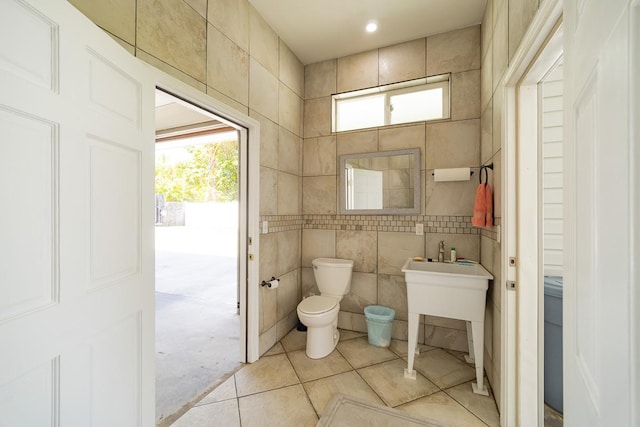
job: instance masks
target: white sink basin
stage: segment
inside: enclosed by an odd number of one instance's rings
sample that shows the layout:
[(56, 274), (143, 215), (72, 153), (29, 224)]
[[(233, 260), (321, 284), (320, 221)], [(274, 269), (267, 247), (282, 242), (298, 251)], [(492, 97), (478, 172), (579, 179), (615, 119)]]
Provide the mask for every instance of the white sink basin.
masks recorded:
[(489, 394), (483, 384), (483, 360), (484, 318), (488, 281), (494, 278), (485, 268), (478, 264), (467, 265), (452, 263), (438, 263), (423, 261), (415, 261), (409, 257), (402, 268), (407, 286), (409, 335), (408, 362), (408, 367), (405, 371), (405, 378), (416, 378), (413, 368), (420, 314), (458, 319), (467, 321), (467, 334), (470, 353), (467, 360), (476, 364), (477, 384), (473, 384), (473, 391), (480, 394)]

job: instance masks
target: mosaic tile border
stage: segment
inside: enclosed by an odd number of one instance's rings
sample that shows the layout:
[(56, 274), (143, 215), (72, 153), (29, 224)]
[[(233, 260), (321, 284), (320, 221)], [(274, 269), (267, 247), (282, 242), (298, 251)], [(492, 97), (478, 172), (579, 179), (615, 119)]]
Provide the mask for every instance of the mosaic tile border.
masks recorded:
[[(471, 223), (472, 216), (437, 215), (308, 215), (265, 215), (260, 217), (260, 224), (267, 220), (268, 226), (268, 233), (273, 233), (293, 230), (308, 229), (399, 232), (415, 233), (415, 224), (424, 224), (425, 233), (482, 235), (496, 241), (497, 235), (495, 227), (489, 228), (481, 228), (473, 227)], [(500, 219), (496, 217), (496, 225), (500, 225)], [(265, 234), (261, 226), (260, 233)]]

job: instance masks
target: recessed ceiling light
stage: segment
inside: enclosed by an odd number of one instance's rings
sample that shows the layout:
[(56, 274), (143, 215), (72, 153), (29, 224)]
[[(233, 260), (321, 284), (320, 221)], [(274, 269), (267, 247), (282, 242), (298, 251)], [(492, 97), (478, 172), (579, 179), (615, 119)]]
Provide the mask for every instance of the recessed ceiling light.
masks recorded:
[(377, 25), (375, 22), (371, 22), (366, 25), (366, 31), (371, 33), (376, 31), (377, 29)]

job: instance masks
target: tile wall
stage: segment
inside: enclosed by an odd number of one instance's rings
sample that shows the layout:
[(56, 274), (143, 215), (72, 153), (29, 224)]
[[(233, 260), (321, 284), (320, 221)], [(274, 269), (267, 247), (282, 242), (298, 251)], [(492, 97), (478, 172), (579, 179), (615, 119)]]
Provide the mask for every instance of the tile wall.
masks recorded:
[[(494, 162), (494, 172), (489, 174), (489, 182), (494, 192), (494, 212), (497, 224), (501, 224), (501, 212), (503, 201), (502, 184), (499, 178), (502, 172), (501, 153), (504, 145), (503, 118), (504, 75), (525, 33), (539, 6), (539, 0), (488, 0), (482, 22), (482, 34), (481, 53), (482, 57), (481, 76), (481, 140), (480, 157), (482, 164)], [(480, 239), (481, 262), (496, 278), (489, 287), (485, 324), (485, 369), (496, 396), (496, 402), (500, 407), (501, 325), (501, 288), (497, 285), (501, 283), (501, 263), (502, 255), (501, 244), (497, 242), (497, 234), (495, 228), (482, 229)]]
[[(439, 241), (444, 239), (447, 251), (456, 246), (458, 257), (480, 260), (480, 232), (470, 224), (477, 183), (477, 174), (468, 182), (434, 182), (431, 172), (436, 168), (471, 167), (480, 165), (480, 141), (481, 29), (480, 25), (305, 66), (305, 92), (303, 166), (302, 294), (317, 292), (310, 261), (317, 257), (349, 258), (355, 261), (351, 292), (341, 303), (339, 326), (346, 329), (367, 331), (363, 310), (367, 305), (380, 304), (394, 308), (396, 313), (392, 336), (399, 339), (407, 339), (407, 305), (406, 288), (401, 267), (408, 257), (418, 256), (437, 257)], [(406, 148), (419, 148), (421, 152), (423, 192), (420, 214), (411, 216), (338, 215), (337, 184), (337, 163), (341, 154), (396, 150)], [(331, 133), (331, 94), (408, 80), (443, 73), (451, 73), (451, 120), (436, 122), (424, 122), (338, 133)], [(419, 342), (455, 350), (467, 350), (465, 322), (426, 316), (421, 327)], [(415, 235), (416, 223), (425, 224), (425, 235)]]
[(154, 66), (260, 122), (261, 126), (260, 191), (260, 214), (268, 216), (274, 227), (260, 239), (260, 278), (275, 276), (281, 279), (278, 290), (260, 290), (260, 349), (262, 353), (270, 348), (296, 325), (296, 305), (301, 298), (300, 278), (302, 194), (302, 141), (304, 78), (304, 66), (247, 0), (114, 0), (108, 1), (68, 0), (76, 7), (102, 28), (131, 53)]

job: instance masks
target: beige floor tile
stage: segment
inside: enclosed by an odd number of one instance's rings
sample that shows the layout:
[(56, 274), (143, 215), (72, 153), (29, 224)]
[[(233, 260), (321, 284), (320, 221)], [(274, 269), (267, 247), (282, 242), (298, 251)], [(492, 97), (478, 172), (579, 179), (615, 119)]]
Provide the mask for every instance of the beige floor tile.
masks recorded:
[(563, 415), (559, 413), (552, 408), (545, 404), (544, 415), (544, 427), (563, 427)]
[(305, 393), (304, 389), (299, 384), (287, 387), (240, 398), (239, 400), (240, 416), (243, 427), (267, 427), (271, 426), (278, 427), (285, 427), (289, 426), (294, 427), (312, 427), (316, 425), (318, 418)]
[(386, 348), (372, 346), (368, 342), (367, 336), (353, 339), (339, 343), (337, 347), (340, 352), (355, 369), (356, 369), (397, 358), (396, 354)]
[(449, 427), (487, 427), (482, 421), (445, 393), (439, 392), (397, 407), (396, 409), (402, 410), (414, 416), (436, 422), (440, 423)]
[(234, 399), (237, 397), (236, 391), (235, 380), (234, 376), (232, 376), (217, 387), (206, 396), (202, 400), (195, 405), (200, 406), (216, 402), (225, 401), (225, 400)]
[(389, 406), (394, 407), (439, 391), (438, 387), (418, 373), (416, 376), (416, 380), (404, 379), (404, 368), (406, 368), (406, 363), (403, 359), (398, 359), (357, 370), (361, 376), (369, 385), (383, 400)]
[(255, 363), (247, 365), (235, 374), (237, 394), (239, 397), (292, 385), (300, 383), (291, 364), (285, 354), (281, 354), (261, 358)]
[(240, 427), (240, 423), (237, 399), (232, 399), (195, 407), (189, 410), (172, 425), (172, 427), (215, 427), (217, 426)]
[[(406, 357), (408, 354), (408, 343), (407, 341), (392, 339), (391, 343), (389, 348), (400, 357)], [(435, 349), (437, 347), (433, 347), (426, 345), (422, 344), (418, 344), (418, 347), (421, 353)]]
[(368, 335), (367, 334), (359, 332), (342, 329), (339, 329), (340, 335), (340, 342), (345, 341), (364, 336)]
[(419, 372), (442, 389), (444, 389), (455, 386), (475, 378), (475, 370), (465, 363), (441, 349), (429, 351), (416, 357), (414, 363), (414, 369)]
[(284, 353), (285, 351), (281, 343), (278, 342), (270, 349), (266, 352), (265, 353), (263, 356), (269, 356)]
[(485, 396), (473, 393), (471, 384), (474, 380), (445, 390), (445, 392), (459, 403), (478, 417), (490, 427), (499, 427), (500, 423), (500, 419), (493, 395), (489, 389), (489, 396)]
[(286, 335), (281, 341), (282, 345), (287, 352), (294, 351), (306, 348), (306, 340), (307, 336), (306, 332), (302, 332), (297, 330), (298, 329), (294, 329)]
[(312, 359), (306, 356), (305, 350), (298, 350), (287, 354), (301, 382), (306, 382), (352, 370), (351, 366), (338, 351), (335, 350), (327, 356), (321, 359)]
[(309, 397), (317, 413), (321, 415), (334, 394), (338, 393), (357, 398), (370, 402), (385, 405), (382, 401), (365, 381), (354, 371), (344, 373), (302, 384)]
[(470, 353), (461, 351), (446, 349), (443, 350), (457, 358), (459, 360), (473, 367), (476, 365), (467, 363), (465, 357), (469, 355), (469, 354)]

